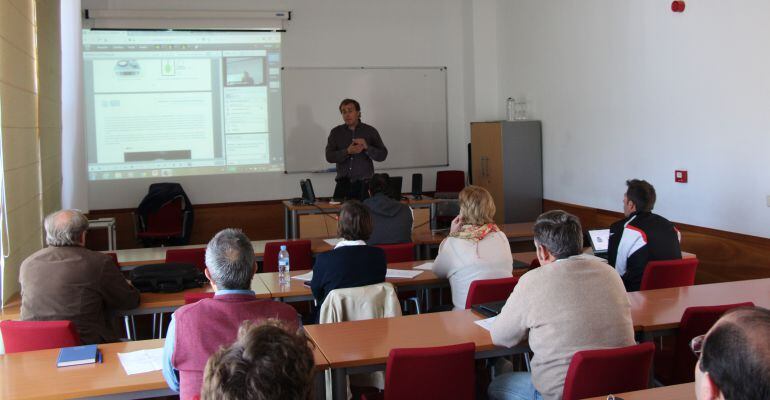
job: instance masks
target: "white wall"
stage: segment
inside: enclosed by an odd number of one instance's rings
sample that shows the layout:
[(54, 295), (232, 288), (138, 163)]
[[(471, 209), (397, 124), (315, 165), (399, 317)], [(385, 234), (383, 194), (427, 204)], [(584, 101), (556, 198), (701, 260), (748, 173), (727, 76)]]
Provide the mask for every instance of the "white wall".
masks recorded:
[[(467, 169), (466, 145), (469, 137), (468, 124), (472, 117), (466, 115), (465, 97), (469, 94), (476, 96), (476, 92), (471, 83), (466, 83), (467, 75), (464, 71), (466, 62), (464, 54), (471, 46), (466, 42), (474, 36), (466, 32), (469, 15), (468, 4), (461, 0), (388, 0), (265, 1), (231, 0), (214, 2), (202, 0), (137, 0), (125, 1), (83, 0), (83, 8), (160, 9), (289, 10), (293, 12), (284, 37), (284, 66), (448, 66), (449, 169)], [(220, 176), (212, 185), (195, 185), (190, 177), (178, 177), (194, 204), (277, 199), (299, 196), (299, 179), (311, 177), (318, 196), (330, 196), (333, 190), (333, 174), (300, 174), (264, 173)], [(89, 195), (90, 209), (128, 208), (137, 206), (151, 180), (92, 184)], [(435, 168), (412, 170), (394, 170), (393, 174), (404, 175), (404, 189), (411, 189), (411, 172), (421, 172), (424, 176), (424, 190), (431, 190), (435, 185)]]
[[(770, 148), (770, 54), (768, 50), (770, 1), (748, 0), (737, 3), (712, 0), (690, 1), (683, 15), (670, 12), (670, 1), (568, 0), (554, 2), (531, 0), (499, 1), (498, 6), (500, 93), (521, 93), (527, 96), (532, 117), (543, 120), (545, 198), (619, 211), (627, 178), (643, 178), (654, 184), (658, 193), (657, 212), (675, 221), (765, 237), (770, 237), (770, 209), (766, 205), (766, 196), (770, 194), (770, 170), (766, 165)], [(686, 184), (674, 184), (674, 169), (688, 169), (691, 181)]]

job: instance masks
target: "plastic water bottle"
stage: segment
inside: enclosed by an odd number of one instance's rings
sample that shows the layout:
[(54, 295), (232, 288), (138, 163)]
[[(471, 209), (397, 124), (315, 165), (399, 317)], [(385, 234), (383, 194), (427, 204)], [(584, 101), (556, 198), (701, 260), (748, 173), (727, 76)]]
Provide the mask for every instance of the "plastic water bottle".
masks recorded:
[(279, 281), (280, 285), (288, 285), (290, 278), (290, 265), (289, 254), (286, 248), (286, 245), (281, 245), (279, 254), (278, 255), (278, 263)]
[(513, 121), (515, 118), (515, 102), (514, 98), (510, 97), (506, 100), (507, 121)]

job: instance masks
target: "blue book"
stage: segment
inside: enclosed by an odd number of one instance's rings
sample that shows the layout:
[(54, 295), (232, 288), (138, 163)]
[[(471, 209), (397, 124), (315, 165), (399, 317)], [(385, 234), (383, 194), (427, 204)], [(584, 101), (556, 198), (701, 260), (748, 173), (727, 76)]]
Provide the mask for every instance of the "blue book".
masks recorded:
[(86, 364), (96, 363), (98, 359), (98, 351), (96, 345), (85, 345), (80, 346), (61, 348), (57, 361), (57, 367), (62, 367)]

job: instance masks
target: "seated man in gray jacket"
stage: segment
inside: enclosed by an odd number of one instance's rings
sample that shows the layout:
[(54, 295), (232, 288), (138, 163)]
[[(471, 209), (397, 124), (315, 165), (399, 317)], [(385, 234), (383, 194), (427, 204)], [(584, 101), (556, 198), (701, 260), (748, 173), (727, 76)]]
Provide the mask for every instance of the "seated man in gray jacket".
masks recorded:
[(411, 238), (413, 219), (412, 210), (406, 205), (387, 196), (386, 192), (388, 185), (389, 178), (388, 174), (374, 174), (372, 178), (369, 182), (369, 193), (371, 197), (365, 200), (364, 204), (370, 211), (373, 221), (373, 231), (367, 243), (369, 245), (402, 243), (411, 242)]
[(527, 338), (534, 355), (531, 362), (531, 372), (515, 372), (502, 375), (493, 380), (488, 389), (490, 399), (561, 399), (568, 367), (575, 352), (584, 350), (623, 347), (635, 344), (629, 303), (622, 280), (612, 267), (595, 256), (582, 254), (582, 230), (578, 218), (563, 211), (548, 211), (537, 218), (533, 231), (537, 257), (542, 266), (523, 275), (492, 326), (491, 335), (495, 345), (511, 347)]

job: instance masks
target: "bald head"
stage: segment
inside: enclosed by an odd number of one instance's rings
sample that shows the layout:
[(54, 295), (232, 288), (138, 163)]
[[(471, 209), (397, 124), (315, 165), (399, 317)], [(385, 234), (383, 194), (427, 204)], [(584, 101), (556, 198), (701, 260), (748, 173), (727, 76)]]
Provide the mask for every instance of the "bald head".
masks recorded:
[(50, 246), (60, 247), (67, 246), (83, 246), (84, 234), (88, 230), (89, 223), (86, 217), (80, 212), (76, 210), (61, 210), (48, 215), (44, 221), (44, 226), (46, 233), (46, 243)]
[[(770, 379), (757, 379), (761, 377), (770, 377), (770, 310), (758, 307), (736, 309), (727, 313), (711, 328), (706, 337), (699, 365), (696, 369), (696, 376), (700, 373), (706, 374), (708, 383), (714, 387), (713, 392), (721, 394), (724, 399), (770, 399)], [(708, 398), (711, 396), (699, 396), (699, 398)], [(706, 389), (708, 385), (699, 385)]]

